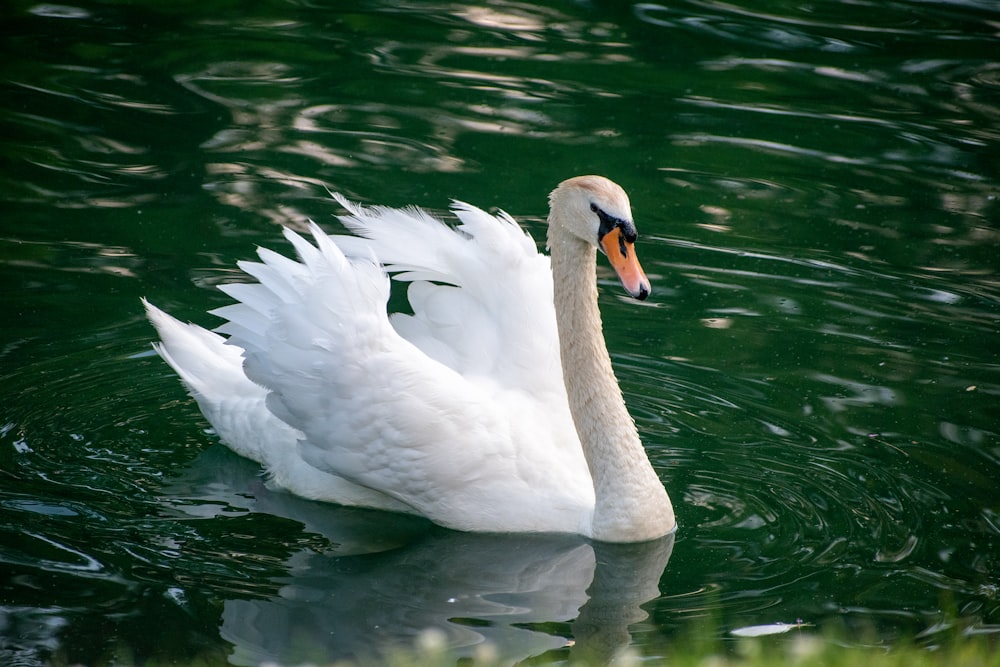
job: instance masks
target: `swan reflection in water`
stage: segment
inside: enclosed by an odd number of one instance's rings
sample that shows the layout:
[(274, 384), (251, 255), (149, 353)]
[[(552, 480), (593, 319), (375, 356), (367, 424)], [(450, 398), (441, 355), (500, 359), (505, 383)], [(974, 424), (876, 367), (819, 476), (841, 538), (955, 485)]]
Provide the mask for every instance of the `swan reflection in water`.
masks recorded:
[(411, 647), (421, 632), (432, 628), (443, 635), (447, 649), (456, 657), (474, 656), (485, 645), (503, 662), (512, 662), (571, 645), (570, 653), (597, 662), (609, 661), (630, 643), (629, 626), (647, 618), (641, 606), (659, 596), (659, 581), (673, 548), (673, 534), (652, 542), (632, 544), (595, 543), (573, 535), (494, 535), (450, 532), (413, 517), (349, 509), (308, 501), (263, 487), (255, 465), (247, 465), (219, 447), (212, 447), (179, 482), (174, 492), (203, 501), (180, 503), (186, 512), (197, 513), (211, 507), (239, 506), (303, 523), (307, 532), (324, 536), (332, 545), (327, 552), (301, 551), (288, 558), (286, 573), (273, 579), (279, 594), (265, 599), (229, 599), (224, 604), (221, 635), (233, 645), (232, 664), (328, 662), (346, 658), (375, 658), (389, 647)]

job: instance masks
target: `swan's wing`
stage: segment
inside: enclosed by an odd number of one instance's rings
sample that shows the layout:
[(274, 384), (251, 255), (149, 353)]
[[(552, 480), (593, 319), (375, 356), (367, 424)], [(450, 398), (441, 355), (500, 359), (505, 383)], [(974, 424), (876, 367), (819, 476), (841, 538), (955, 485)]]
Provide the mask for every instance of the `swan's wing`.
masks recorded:
[[(548, 519), (562, 510), (578, 520), (592, 490), (579, 482), (588, 480), (582, 454), (567, 455), (563, 445), (524, 448), (517, 443), (555, 440), (550, 432), (531, 432), (559, 427), (537, 417), (539, 408), (522, 399), (527, 414), (523, 423), (510, 419), (511, 401), (501, 405), (489, 384), (477, 382), (425, 354), (395, 331), (385, 310), (390, 281), (374, 258), (347, 259), (331, 239), (313, 224), (315, 247), (288, 229), (286, 235), (298, 252), (301, 263), (261, 248), (261, 263), (242, 262), (240, 266), (260, 283), (226, 285), (221, 288), (240, 302), (213, 312), (229, 321), (218, 329), (230, 335), (230, 342), (243, 349), (246, 376), (268, 389), (267, 407), (275, 416), (303, 433), (297, 451), (308, 465), (393, 497), (436, 522), (456, 528), (489, 529), (493, 520), (498, 529), (543, 529), (531, 524), (538, 502), (549, 507)], [(511, 513), (525, 524), (511, 525)]]
[(406, 512), (408, 506), (373, 490), (356, 485), (341, 477), (309, 466), (298, 455), (298, 443), (303, 434), (275, 416), (266, 406), (268, 389), (250, 380), (243, 371), (243, 349), (227, 343), (225, 338), (194, 324), (181, 322), (143, 299), (147, 314), (159, 334), (161, 342), (154, 344), (154, 349), (178, 374), (221, 440), (239, 454), (264, 465), (273, 483), (308, 498), (337, 500), (342, 503)]
[(335, 239), (348, 255), (373, 254), (397, 280), (409, 283), (407, 294), (413, 314), (393, 314), (392, 323), (398, 332), (428, 355), (466, 377), (484, 378), (506, 389), (524, 392), (544, 402), (565, 401), (552, 294), (552, 281), (548, 257), (538, 253), (533, 240), (503, 211), (495, 216), (458, 201), (452, 207), (461, 224), (453, 229), (419, 209), (363, 208), (334, 195), (352, 214), (340, 220), (359, 236)]

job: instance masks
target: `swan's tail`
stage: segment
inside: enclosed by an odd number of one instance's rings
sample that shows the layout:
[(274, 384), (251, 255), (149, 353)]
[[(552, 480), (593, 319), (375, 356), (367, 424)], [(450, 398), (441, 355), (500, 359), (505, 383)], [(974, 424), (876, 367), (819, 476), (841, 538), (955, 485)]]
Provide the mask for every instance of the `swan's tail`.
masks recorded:
[(249, 379), (243, 369), (243, 349), (226, 343), (226, 339), (197, 325), (183, 323), (143, 299), (148, 316), (162, 340), (152, 346), (181, 378), (221, 440), (237, 453), (262, 464), (276, 484), (304, 497), (404, 512), (413, 511), (408, 506), (378, 492), (354, 485), (342, 478), (319, 470), (305, 463), (298, 454), (296, 444), (303, 434), (277, 418), (266, 406), (267, 390)]
[(148, 317), (158, 332), (161, 342), (153, 344), (154, 349), (176, 372), (222, 441), (239, 454), (271, 467), (275, 454), (293, 446), (298, 436), (294, 430), (282, 423), (265, 408), (267, 391), (250, 380), (243, 370), (242, 349), (226, 342), (224, 337), (193, 324), (185, 324), (143, 299)]
[(143, 302), (149, 319), (156, 329), (161, 341), (153, 344), (154, 349), (176, 372), (199, 403), (203, 400), (212, 401), (214, 397), (230, 395), (249, 388), (261, 389), (248, 380), (242, 370), (241, 348), (225, 344), (224, 338), (197, 325), (189, 323), (185, 324), (155, 306), (143, 298)]

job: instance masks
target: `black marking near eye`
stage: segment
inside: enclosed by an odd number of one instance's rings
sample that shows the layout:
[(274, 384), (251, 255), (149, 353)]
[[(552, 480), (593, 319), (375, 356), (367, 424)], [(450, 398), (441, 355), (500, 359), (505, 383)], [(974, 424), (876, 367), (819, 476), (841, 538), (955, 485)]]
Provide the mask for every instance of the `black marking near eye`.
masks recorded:
[(621, 238), (620, 243), (622, 250), (622, 254), (626, 255), (624, 242), (634, 243), (637, 238), (637, 232), (634, 224), (629, 220), (615, 217), (610, 215), (594, 203), (591, 203), (591, 210), (596, 213), (600, 221), (600, 225), (598, 231), (598, 239), (599, 241), (609, 232), (616, 228), (621, 229)]

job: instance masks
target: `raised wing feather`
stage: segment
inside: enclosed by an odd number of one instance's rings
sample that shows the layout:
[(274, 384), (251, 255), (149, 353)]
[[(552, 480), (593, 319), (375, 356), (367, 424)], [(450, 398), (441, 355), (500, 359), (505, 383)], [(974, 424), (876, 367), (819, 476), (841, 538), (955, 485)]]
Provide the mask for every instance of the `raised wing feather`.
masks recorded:
[(453, 229), (418, 209), (361, 208), (338, 196), (337, 200), (352, 213), (340, 220), (360, 237), (336, 238), (348, 254), (372, 253), (397, 280), (409, 282), (408, 295), (413, 314), (393, 314), (392, 323), (399, 333), (427, 354), (465, 376), (480, 376), (507, 388), (524, 391), (545, 400), (565, 394), (559, 360), (558, 337), (554, 315), (551, 276), (548, 257), (538, 253), (533, 241), (505, 212), (495, 216), (458, 201), (452, 207), (461, 224)]

